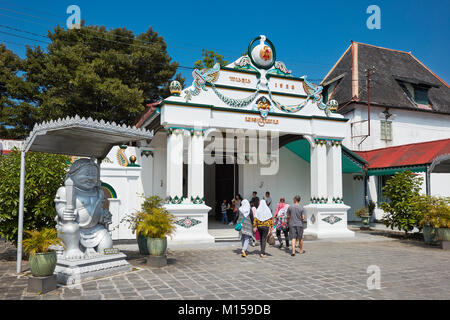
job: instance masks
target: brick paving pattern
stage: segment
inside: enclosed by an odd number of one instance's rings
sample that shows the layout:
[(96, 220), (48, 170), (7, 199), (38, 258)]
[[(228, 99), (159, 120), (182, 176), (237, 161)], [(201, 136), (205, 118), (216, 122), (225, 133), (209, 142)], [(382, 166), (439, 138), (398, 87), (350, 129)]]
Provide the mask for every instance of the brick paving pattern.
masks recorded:
[[(147, 267), (144, 262), (146, 258), (134, 252), (125, 252), (128, 256), (129, 261), (135, 268), (130, 273), (90, 281), (76, 286), (60, 287), (54, 291), (42, 295), (27, 293), (28, 264), (24, 260), (24, 274), (17, 276), (15, 272), (15, 250), (0, 242), (0, 300), (9, 299), (158, 299), (232, 299), (247, 300), (272, 299), (450, 299), (450, 251), (445, 251), (435, 247), (429, 247), (418, 241), (389, 241), (359, 242), (305, 242), (306, 254), (293, 257), (284, 249), (271, 246), (267, 249), (268, 257), (264, 259), (259, 258), (259, 247), (250, 247), (248, 258), (242, 258), (237, 243), (205, 249), (194, 249), (172, 250), (168, 252), (168, 266), (158, 269)], [(381, 290), (368, 290), (366, 283), (369, 275), (366, 268), (371, 265), (378, 265), (381, 270)], [(266, 286), (260, 287), (263, 282)]]

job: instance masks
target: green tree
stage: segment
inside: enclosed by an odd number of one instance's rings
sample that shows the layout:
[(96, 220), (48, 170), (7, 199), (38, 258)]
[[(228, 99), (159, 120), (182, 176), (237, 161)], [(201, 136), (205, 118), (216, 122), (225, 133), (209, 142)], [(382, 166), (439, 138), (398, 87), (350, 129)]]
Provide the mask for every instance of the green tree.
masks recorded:
[[(27, 152), (26, 159), (25, 190), (24, 201), (24, 230), (40, 230), (47, 227), (51, 228), (55, 227), (55, 221), (56, 213), (54, 199), (57, 190), (64, 182), (65, 175), (70, 163), (70, 159), (66, 156), (33, 152)], [(5, 156), (0, 156), (0, 236), (16, 244), (17, 240), (19, 203), (20, 167), (21, 156), (19, 150), (13, 150), (13, 152)]]
[(202, 69), (211, 68), (217, 63), (219, 63), (221, 67), (225, 66), (229, 63), (223, 59), (225, 58), (222, 55), (218, 54), (211, 50), (202, 49), (202, 59), (198, 60), (194, 63), (194, 67), (200, 70)]
[(383, 196), (389, 201), (380, 203), (380, 207), (386, 214), (382, 221), (386, 226), (392, 229), (395, 227), (406, 232), (406, 234), (415, 227), (419, 227), (419, 222), (421, 219), (423, 214), (421, 210), (421, 206), (418, 203), (423, 178), (418, 176), (410, 171), (406, 171), (404, 172), (397, 172), (392, 178), (388, 180), (383, 188)]
[(184, 80), (180, 74), (176, 75), (178, 63), (172, 61), (167, 52), (167, 46), (163, 38), (150, 27), (146, 32), (135, 36), (132, 31), (122, 28), (107, 30), (102, 26), (84, 26), (80, 29), (66, 30), (59, 26), (47, 34), (51, 42), (45, 51), (38, 47), (27, 47), (26, 58), (21, 62), (21, 80), (6, 86), (11, 96), (18, 103), (6, 107), (9, 120), (3, 117), (4, 127), (16, 138), (24, 138), (36, 122), (46, 121), (76, 115), (131, 125), (144, 109), (146, 104), (160, 100), (169, 95), (169, 84), (174, 77), (183, 84)]

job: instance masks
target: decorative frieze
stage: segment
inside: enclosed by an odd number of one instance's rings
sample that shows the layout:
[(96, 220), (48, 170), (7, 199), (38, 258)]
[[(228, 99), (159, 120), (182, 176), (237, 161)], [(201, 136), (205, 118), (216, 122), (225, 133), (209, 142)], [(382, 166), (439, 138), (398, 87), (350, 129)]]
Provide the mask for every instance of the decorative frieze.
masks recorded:
[(311, 203), (318, 204), (328, 203), (328, 198), (322, 197), (318, 198), (320, 197), (313, 197), (310, 199)]
[(173, 204), (180, 204), (182, 203), (184, 198), (182, 197), (184, 196), (177, 197), (179, 196), (171, 197), (173, 196), (169, 196), (168, 201), (168, 203)]
[(205, 200), (204, 197), (196, 196), (195, 199), (192, 195), (191, 198), (191, 202), (194, 204), (203, 204)]
[(187, 217), (179, 220), (174, 223), (185, 228), (190, 228), (201, 223), (201, 221), (193, 218), (190, 218), (188, 215)]
[(333, 197), (332, 200), (333, 203), (344, 203), (343, 198), (341, 197)]
[(334, 215), (330, 215), (326, 217), (321, 220), (324, 221), (332, 225), (342, 220), (340, 217)]

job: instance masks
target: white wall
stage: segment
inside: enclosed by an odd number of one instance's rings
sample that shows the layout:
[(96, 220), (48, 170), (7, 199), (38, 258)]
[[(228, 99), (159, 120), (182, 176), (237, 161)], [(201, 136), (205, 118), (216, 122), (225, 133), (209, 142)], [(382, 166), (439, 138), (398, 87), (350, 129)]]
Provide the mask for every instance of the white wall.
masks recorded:
[(431, 173), (431, 179), (430, 177), (431, 183), (431, 194), (433, 195), (445, 197), (450, 197), (450, 173)]
[(357, 174), (343, 174), (343, 195), (344, 203), (350, 207), (347, 213), (347, 217), (348, 221), (360, 221), (360, 219), (353, 214), (358, 209), (364, 206), (364, 180), (356, 180), (352, 177)]
[[(367, 106), (357, 107), (355, 110), (344, 115), (347, 118), (351, 120), (347, 122), (347, 135), (343, 142), (345, 146), (352, 150), (364, 151), (407, 144), (446, 139), (450, 138), (450, 115), (438, 114), (427, 112), (414, 111), (390, 108), (389, 112), (396, 115), (392, 122), (392, 141), (381, 140), (380, 127), (380, 120), (385, 120), (378, 115), (386, 108), (371, 106), (370, 136), (359, 145), (361, 138), (357, 138), (351, 139), (350, 123), (367, 119)], [(355, 129), (358, 135), (367, 133), (367, 122), (356, 125)]]
[[(264, 176), (260, 174), (260, 165), (241, 165), (240, 169), (243, 173), (243, 190), (239, 190), (243, 197), (250, 200), (252, 196), (252, 191), (257, 191), (260, 199), (264, 197), (266, 191), (270, 192), (273, 203), (274, 210), (281, 196), (285, 197), (287, 203), (292, 204), (294, 196), (298, 194), (302, 197), (301, 204), (306, 206), (310, 201), (310, 164), (284, 147), (280, 149), (280, 161), (278, 173), (276, 175)], [(263, 186), (260, 187), (262, 181)]]

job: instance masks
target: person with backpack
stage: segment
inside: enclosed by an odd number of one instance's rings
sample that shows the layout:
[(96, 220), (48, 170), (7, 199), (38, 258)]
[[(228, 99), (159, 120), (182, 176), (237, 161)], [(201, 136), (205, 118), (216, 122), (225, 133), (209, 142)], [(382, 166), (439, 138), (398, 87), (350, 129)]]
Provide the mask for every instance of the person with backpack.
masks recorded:
[(278, 239), (279, 243), (279, 248), (281, 249), (283, 245), (283, 242), (281, 236), (281, 232), (283, 232), (285, 239), (286, 243), (286, 247), (289, 248), (289, 230), (287, 222), (287, 211), (289, 207), (289, 205), (285, 203), (285, 198), (281, 196), (280, 201), (277, 205), (274, 217), (274, 225), (276, 228), (276, 235)]
[(242, 244), (241, 257), (247, 257), (246, 253), (249, 244), (253, 236), (253, 224), (254, 218), (248, 199), (243, 199), (239, 211), (239, 217), (235, 229), (239, 231), (240, 236)]

